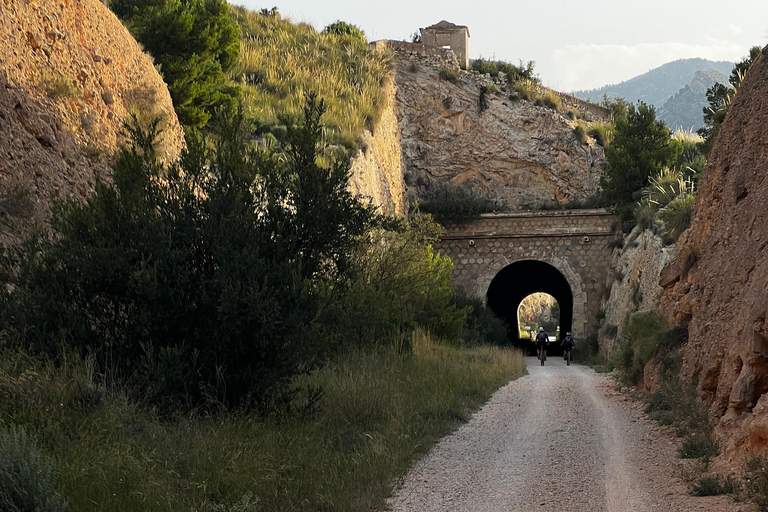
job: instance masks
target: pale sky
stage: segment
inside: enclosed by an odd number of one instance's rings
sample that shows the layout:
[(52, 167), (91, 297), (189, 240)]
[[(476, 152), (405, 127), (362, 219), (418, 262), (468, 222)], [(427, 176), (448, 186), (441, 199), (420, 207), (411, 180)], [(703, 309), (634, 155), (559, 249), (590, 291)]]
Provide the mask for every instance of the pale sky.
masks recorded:
[(641, 1), (607, 0), (444, 0), (436, 3), (400, 0), (371, 1), (357, 0), (266, 0), (229, 0), (232, 4), (243, 5), (254, 10), (276, 6), (284, 18), (309, 23), (319, 30), (338, 19), (361, 27), (370, 41), (381, 39), (409, 40), (412, 33), (444, 19), (459, 25), (467, 25), (470, 31), (470, 58), (493, 58), (514, 63), (532, 60), (536, 63), (535, 69), (545, 85), (564, 92), (599, 87), (624, 81), (673, 60), (696, 57), (717, 60), (737, 61), (746, 56), (751, 46), (768, 44), (768, 0), (739, 0), (735, 2), (708, 0), (647, 0)]

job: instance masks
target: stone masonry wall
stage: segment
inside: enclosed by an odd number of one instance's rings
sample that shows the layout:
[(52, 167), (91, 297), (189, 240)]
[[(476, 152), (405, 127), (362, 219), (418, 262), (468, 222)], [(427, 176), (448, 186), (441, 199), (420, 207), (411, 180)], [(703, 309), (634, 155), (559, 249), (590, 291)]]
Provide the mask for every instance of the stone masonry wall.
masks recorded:
[(454, 266), (453, 276), (456, 283), (472, 296), (484, 299), (493, 278), (507, 265), (523, 260), (535, 260), (548, 263), (558, 269), (570, 284), (574, 299), (573, 333), (577, 337), (583, 337), (593, 324), (600, 307), (602, 286), (610, 272), (610, 268), (615, 217), (601, 210), (575, 210), (506, 214), (486, 214), (479, 220), (447, 228), (441, 241), (434, 246), (438, 253), (452, 258)]

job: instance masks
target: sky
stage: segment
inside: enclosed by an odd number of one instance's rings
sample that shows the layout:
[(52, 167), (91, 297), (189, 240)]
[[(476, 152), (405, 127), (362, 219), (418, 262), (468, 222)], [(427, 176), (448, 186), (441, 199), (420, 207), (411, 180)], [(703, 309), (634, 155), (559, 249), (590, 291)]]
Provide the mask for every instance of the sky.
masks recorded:
[(768, 0), (739, 0), (734, 3), (709, 0), (616, 0), (612, 1), (596, 0), (445, 0), (438, 2), (423, 2), (412, 0), (365, 1), (361, 0), (268, 0), (267, 4), (260, 0), (228, 0), (254, 10), (276, 6), (284, 18), (309, 23), (319, 30), (331, 23), (340, 20), (356, 25), (364, 31), (369, 41), (384, 39), (409, 40), (412, 33), (445, 19), (458, 25), (466, 25), (470, 32), (469, 48), (470, 58), (498, 59), (513, 63), (535, 61), (535, 70), (545, 85), (563, 92), (596, 88), (621, 82), (677, 59), (698, 57), (713, 60), (738, 61), (747, 55), (750, 47), (768, 45)]

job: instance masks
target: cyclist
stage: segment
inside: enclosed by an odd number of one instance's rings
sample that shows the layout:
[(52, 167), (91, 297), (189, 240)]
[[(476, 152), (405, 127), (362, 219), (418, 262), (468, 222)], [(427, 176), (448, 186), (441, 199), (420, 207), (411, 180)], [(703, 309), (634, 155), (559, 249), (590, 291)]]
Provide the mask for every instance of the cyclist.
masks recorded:
[(570, 332), (567, 332), (561, 344), (564, 348), (564, 360), (567, 360), (568, 352), (570, 352), (574, 345), (574, 340)]
[(537, 349), (538, 358), (546, 362), (546, 347), (549, 340), (548, 336), (545, 332), (543, 327), (539, 327), (539, 331), (535, 338), (535, 341)]

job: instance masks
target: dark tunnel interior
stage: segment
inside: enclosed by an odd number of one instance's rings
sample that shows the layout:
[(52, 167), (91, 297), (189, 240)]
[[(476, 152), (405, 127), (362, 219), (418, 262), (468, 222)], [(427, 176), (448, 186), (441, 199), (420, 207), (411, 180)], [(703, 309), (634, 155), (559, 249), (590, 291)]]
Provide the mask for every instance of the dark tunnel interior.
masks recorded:
[(509, 265), (504, 268), (495, 276), (490, 285), (487, 294), (487, 304), (494, 314), (506, 322), (511, 342), (517, 346), (523, 344), (519, 337), (518, 308), (525, 297), (534, 293), (543, 292), (553, 296), (560, 306), (560, 335), (572, 330), (573, 312), (573, 295), (569, 284), (563, 275), (554, 267), (544, 262), (532, 260), (523, 260)]

